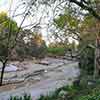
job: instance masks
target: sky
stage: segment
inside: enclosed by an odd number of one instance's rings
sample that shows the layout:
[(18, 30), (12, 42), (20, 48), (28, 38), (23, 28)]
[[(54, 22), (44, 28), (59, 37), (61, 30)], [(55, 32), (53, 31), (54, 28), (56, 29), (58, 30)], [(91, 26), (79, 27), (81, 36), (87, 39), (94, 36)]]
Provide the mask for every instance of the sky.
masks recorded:
[(11, 1), (5, 0), (0, 0), (0, 11), (5, 11), (3, 10), (7, 11), (8, 5), (10, 2)]

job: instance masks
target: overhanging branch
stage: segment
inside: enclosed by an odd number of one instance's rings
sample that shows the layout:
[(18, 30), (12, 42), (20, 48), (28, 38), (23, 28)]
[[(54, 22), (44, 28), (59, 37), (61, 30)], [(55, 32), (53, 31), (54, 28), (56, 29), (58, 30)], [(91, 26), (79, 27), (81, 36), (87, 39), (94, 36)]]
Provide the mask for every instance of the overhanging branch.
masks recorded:
[(73, 3), (74, 3), (84, 9), (90, 12), (90, 14), (91, 14), (97, 19), (100, 21), (100, 16), (93, 8), (86, 4), (86, 5), (83, 3), (79, 1), (75, 0), (68, 0)]

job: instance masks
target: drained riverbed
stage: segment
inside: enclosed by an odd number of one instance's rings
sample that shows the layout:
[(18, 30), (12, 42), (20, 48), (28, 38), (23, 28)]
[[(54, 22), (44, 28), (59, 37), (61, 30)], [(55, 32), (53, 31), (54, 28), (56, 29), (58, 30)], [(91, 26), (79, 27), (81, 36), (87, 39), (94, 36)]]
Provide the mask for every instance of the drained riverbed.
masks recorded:
[(35, 100), (42, 94), (44, 95), (52, 91), (53, 91), (58, 88), (68, 84), (68, 85), (72, 84), (72, 81), (80, 74), (78, 66), (78, 62), (63, 60), (65, 59), (44, 58), (46, 59), (44, 59), (38, 63), (34, 63), (33, 61), (25, 61), (20, 64), (20, 66), (19, 67), (17, 63), (16, 65), (18, 70), (11, 71), (5, 72), (4, 83), (5, 83), (9, 84), (1, 87), (0, 88), (0, 100), (7, 100), (10, 96), (19, 95), (23, 95), (25, 93), (31, 94), (33, 100)]

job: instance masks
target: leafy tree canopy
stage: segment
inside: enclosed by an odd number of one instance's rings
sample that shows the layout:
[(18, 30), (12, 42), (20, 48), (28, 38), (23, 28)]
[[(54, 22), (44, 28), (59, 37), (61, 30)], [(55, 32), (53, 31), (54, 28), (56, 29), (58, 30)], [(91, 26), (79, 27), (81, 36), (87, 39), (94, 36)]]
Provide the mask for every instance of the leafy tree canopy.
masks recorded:
[(1, 12), (0, 15), (0, 57), (3, 56), (7, 55), (7, 51), (8, 49), (6, 48), (13, 46), (14, 41), (16, 36), (16, 33), (18, 29), (17, 23), (14, 21), (9, 17), (8, 17), (7, 13), (3, 12)]

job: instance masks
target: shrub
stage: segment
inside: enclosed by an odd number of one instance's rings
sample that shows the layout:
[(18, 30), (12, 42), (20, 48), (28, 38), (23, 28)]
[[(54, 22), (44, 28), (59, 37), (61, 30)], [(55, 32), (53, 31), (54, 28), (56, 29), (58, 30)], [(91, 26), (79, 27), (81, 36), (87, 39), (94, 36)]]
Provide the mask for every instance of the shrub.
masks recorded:
[(58, 48), (49, 48), (47, 49), (48, 53), (49, 54), (57, 56), (63, 56), (65, 53), (65, 49), (64, 48), (60, 48), (56, 47)]
[(19, 58), (28, 58), (26, 57), (30, 58), (28, 57), (32, 58), (30, 57), (42, 58), (46, 56), (47, 51), (47, 47), (45, 43), (46, 42), (41, 43), (41, 45), (39, 46), (35, 43), (33, 42), (29, 44), (21, 44), (23, 45), (19, 44), (20, 45), (16, 46), (16, 53), (17, 53)]
[(10, 99), (7, 100), (32, 100), (31, 96), (26, 94), (23, 96), (11, 96)]
[(99, 92), (88, 95), (84, 96), (82, 96), (77, 100), (100, 100), (100, 90)]

